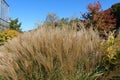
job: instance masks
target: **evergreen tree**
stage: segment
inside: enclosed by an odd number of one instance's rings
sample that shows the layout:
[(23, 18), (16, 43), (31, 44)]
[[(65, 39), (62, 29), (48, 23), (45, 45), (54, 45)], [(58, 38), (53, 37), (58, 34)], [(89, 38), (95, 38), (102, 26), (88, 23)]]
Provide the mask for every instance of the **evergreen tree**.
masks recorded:
[(116, 29), (120, 28), (120, 3), (117, 3), (113, 5), (112, 6), (111, 8), (113, 9), (113, 13), (116, 19)]
[(21, 32), (22, 32), (21, 27), (21, 23), (17, 23), (19, 22), (18, 19), (18, 18), (17, 18), (13, 20), (11, 18), (10, 21), (10, 28), (11, 30), (15, 30)]

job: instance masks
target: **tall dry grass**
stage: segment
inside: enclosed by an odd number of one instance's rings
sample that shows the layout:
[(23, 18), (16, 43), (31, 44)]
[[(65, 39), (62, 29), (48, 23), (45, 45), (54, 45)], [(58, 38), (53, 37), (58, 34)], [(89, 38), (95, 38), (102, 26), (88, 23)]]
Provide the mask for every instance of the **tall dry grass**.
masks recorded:
[(83, 79), (87, 80), (88, 79), (92, 79), (93, 80), (99, 76), (98, 72), (96, 70), (99, 65), (101, 61), (102, 54), (100, 53), (99, 52), (99, 36), (96, 31), (94, 31), (91, 29), (88, 30), (82, 29), (79, 31), (72, 30), (68, 29), (50, 28), (40, 27), (40, 28), (34, 31), (24, 33), (18, 37), (7, 43), (4, 46), (0, 47), (0, 75), (6, 80), (79, 80)]

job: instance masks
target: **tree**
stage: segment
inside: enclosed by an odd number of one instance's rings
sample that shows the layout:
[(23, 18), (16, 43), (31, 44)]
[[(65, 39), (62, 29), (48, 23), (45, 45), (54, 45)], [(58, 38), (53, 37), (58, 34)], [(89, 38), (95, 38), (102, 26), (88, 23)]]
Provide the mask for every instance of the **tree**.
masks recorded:
[(46, 19), (44, 23), (52, 26), (53, 27), (55, 27), (56, 26), (59, 19), (59, 17), (54, 13), (49, 13), (46, 17)]
[(15, 30), (21, 32), (22, 32), (21, 27), (21, 23), (17, 23), (19, 22), (18, 19), (19, 18), (17, 18), (13, 20), (11, 18), (10, 21), (9, 25), (10, 23), (10, 28), (11, 30)]
[(107, 35), (107, 34), (110, 30), (114, 29), (114, 28), (116, 25), (116, 20), (113, 15), (112, 13), (112, 9), (110, 8), (106, 10), (102, 11), (101, 8), (101, 4), (99, 2), (95, 2), (92, 6), (92, 4), (87, 5), (89, 6), (87, 7), (89, 12), (85, 14), (83, 14), (83, 18), (85, 19), (84, 22), (88, 28), (89, 28), (92, 24), (93, 28), (98, 29), (99, 32), (105, 35)]
[(69, 18), (62, 18), (59, 20), (59, 24), (62, 24), (60, 25), (64, 24), (68, 25), (69, 23)]
[(111, 6), (113, 7), (110, 7), (114, 10), (112, 11), (116, 19), (116, 29), (120, 28), (120, 3), (117, 3)]

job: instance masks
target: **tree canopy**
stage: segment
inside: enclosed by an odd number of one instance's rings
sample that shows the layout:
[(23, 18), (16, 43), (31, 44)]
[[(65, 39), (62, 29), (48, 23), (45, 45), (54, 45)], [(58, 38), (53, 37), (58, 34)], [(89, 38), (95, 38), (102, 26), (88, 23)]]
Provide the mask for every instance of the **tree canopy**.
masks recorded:
[(120, 28), (120, 3), (117, 3), (113, 5), (112, 6), (111, 8), (113, 9), (113, 13), (117, 21), (116, 22), (116, 27), (117, 29)]
[(17, 17), (16, 19), (12, 19), (14, 20), (10, 19), (10, 28), (11, 30), (15, 30), (21, 32), (22, 32), (21, 25), (23, 23), (19, 23), (19, 21)]

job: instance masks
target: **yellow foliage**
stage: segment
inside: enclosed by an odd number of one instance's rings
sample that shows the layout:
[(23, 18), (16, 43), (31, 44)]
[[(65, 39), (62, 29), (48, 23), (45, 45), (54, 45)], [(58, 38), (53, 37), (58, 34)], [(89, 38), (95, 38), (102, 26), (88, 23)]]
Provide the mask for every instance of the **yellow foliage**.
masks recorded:
[(19, 35), (19, 32), (15, 30), (3, 30), (5, 31), (0, 31), (0, 45), (2, 45), (9, 40), (10, 40), (15, 37)]
[(107, 43), (108, 47), (106, 51), (107, 51), (107, 55), (109, 59), (113, 59), (116, 54), (114, 51), (114, 46), (113, 48), (115, 38), (114, 40), (114, 31), (112, 34), (111, 32), (108, 38)]
[(108, 38), (109, 39), (105, 41), (102, 45), (104, 49), (105, 55), (106, 53), (107, 59), (108, 59), (110, 63), (114, 64), (118, 63), (117, 59), (118, 61), (118, 55), (120, 51), (120, 39), (116, 38), (114, 38), (114, 32), (110, 33), (110, 34)]

